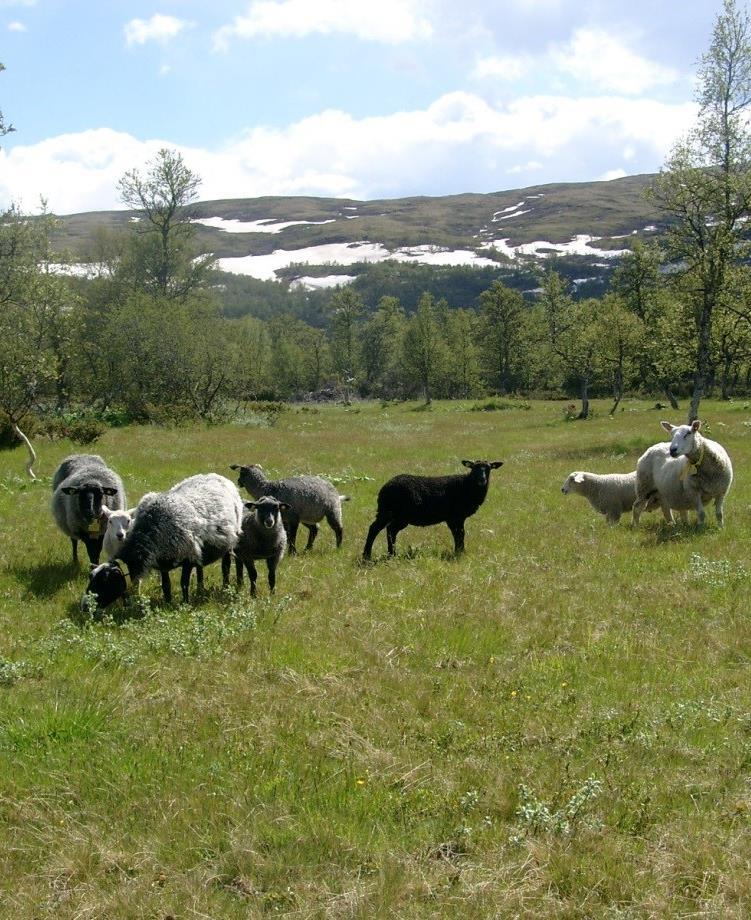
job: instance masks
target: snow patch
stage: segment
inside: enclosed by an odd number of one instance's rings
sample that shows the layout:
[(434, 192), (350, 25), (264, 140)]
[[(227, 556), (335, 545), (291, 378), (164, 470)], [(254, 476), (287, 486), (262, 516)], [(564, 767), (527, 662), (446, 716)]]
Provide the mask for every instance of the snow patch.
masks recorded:
[(329, 275), (321, 277), (306, 276), (298, 278), (291, 282), (290, 287), (292, 289), (301, 288), (305, 290), (316, 290), (329, 289), (347, 285), (356, 280), (356, 276), (340, 274), (341, 275)]
[(581, 234), (573, 237), (569, 243), (553, 243), (541, 240), (519, 245), (514, 247), (509, 245), (508, 238), (492, 241), (484, 244), (484, 248), (493, 248), (510, 258), (514, 258), (519, 255), (528, 255), (540, 258), (549, 258), (552, 254), (565, 255), (596, 256), (610, 259), (628, 254), (632, 250), (626, 249), (618, 249), (608, 250), (595, 247), (590, 244), (604, 238)]
[(252, 221), (241, 221), (237, 219), (227, 219), (219, 217), (194, 219), (193, 222), (224, 232), (233, 233), (267, 233), (276, 234), (291, 226), (308, 225), (321, 225), (335, 222), (335, 218), (318, 221), (297, 220), (282, 222), (277, 221), (273, 218), (269, 218)]

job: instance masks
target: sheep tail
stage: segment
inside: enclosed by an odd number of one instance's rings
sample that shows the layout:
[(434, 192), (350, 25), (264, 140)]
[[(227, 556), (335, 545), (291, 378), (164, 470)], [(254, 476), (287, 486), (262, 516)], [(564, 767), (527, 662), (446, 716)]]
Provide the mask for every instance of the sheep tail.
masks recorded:
[(350, 501), (351, 500), (351, 496), (347, 495), (339, 495), (339, 500), (342, 502)]

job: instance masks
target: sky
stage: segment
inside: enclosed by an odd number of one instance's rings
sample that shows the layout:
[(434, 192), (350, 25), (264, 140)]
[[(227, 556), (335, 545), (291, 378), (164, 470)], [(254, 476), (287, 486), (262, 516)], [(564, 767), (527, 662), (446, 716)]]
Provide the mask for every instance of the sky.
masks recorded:
[(160, 148), (176, 149), (201, 180), (200, 200), (286, 194), (368, 199), (499, 191), (546, 183), (603, 180), (659, 170), (672, 146), (693, 124), (696, 64), (708, 47), (720, 0), (416, 0), (0, 0), (0, 112), (17, 130), (0, 140), (0, 208), (13, 203), (33, 213), (43, 197), (57, 214), (121, 208), (116, 182), (129, 169), (144, 171)]

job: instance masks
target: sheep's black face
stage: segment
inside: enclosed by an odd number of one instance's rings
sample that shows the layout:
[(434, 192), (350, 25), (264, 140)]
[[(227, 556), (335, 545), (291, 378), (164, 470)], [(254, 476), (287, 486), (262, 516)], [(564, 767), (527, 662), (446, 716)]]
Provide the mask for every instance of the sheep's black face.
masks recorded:
[(117, 494), (117, 489), (109, 487), (102, 487), (99, 483), (91, 482), (78, 487), (62, 487), (63, 494), (77, 497), (79, 513), (84, 521), (89, 522), (98, 519), (102, 512), (102, 507), (105, 496), (110, 497)]
[(503, 465), (503, 461), (498, 461), (476, 460), (472, 461), (468, 460), (462, 460), (462, 464), (470, 469), (470, 474), (472, 478), (480, 486), (485, 487), (489, 484), (490, 474), (491, 470), (499, 468)]
[(87, 594), (96, 597), (97, 608), (101, 609), (105, 608), (124, 595), (128, 589), (125, 576), (117, 563), (105, 563), (97, 566), (92, 569), (86, 591), (81, 603), (83, 609), (86, 605)]
[(274, 529), (277, 525), (281, 512), (289, 506), (271, 497), (265, 496), (254, 502), (246, 502), (245, 507), (251, 510), (255, 510), (256, 517), (261, 526), (268, 529)]

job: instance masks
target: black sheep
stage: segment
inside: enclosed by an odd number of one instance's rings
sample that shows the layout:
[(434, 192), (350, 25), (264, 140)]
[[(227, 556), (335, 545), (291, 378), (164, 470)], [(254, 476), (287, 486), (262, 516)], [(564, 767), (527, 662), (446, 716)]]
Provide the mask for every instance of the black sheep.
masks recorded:
[(383, 485), (378, 494), (377, 515), (370, 527), (363, 552), (363, 558), (369, 561), (374, 540), (383, 528), (387, 529), (388, 555), (394, 555), (396, 535), (408, 525), (427, 526), (445, 522), (453, 535), (457, 555), (464, 550), (464, 521), (476, 512), (485, 499), (488, 489), (491, 470), (503, 465), (502, 461), (462, 460), (462, 464), (470, 469), (468, 473), (443, 476), (426, 476), (403, 474), (396, 476)]

